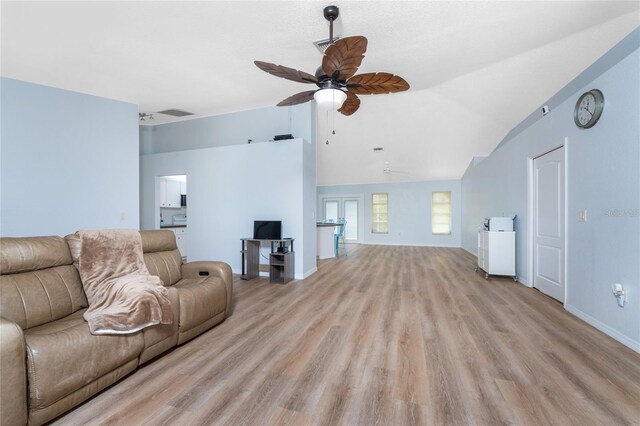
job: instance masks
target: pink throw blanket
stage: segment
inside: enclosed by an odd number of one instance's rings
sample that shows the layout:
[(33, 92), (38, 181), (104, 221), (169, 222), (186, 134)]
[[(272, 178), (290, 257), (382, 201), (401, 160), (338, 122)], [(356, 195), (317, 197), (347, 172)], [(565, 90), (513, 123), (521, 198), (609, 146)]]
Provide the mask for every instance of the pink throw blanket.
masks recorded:
[(140, 232), (133, 230), (103, 230), (101, 231), (79, 231), (80, 243), (80, 250), (78, 267), (82, 283), (90, 306), (84, 314), (84, 319), (88, 322), (91, 334), (120, 334), (133, 333), (145, 327), (161, 323), (168, 324), (173, 323), (173, 316), (167, 290), (163, 285), (159, 277), (150, 275), (144, 262)]

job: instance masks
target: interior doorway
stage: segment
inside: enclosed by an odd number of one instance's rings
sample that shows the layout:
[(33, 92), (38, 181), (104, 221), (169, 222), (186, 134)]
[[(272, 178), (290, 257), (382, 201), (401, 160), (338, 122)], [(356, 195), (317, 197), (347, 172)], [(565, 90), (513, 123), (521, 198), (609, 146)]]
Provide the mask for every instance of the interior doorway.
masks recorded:
[(561, 302), (565, 300), (565, 175), (565, 148), (563, 146), (533, 159), (531, 187), (532, 195), (532, 242), (533, 286), (553, 298)]
[(325, 221), (332, 221), (336, 222), (340, 218), (346, 219), (345, 234), (345, 240), (352, 243), (360, 242), (362, 217), (362, 197), (358, 196), (328, 196), (322, 198), (323, 216)]
[(168, 175), (156, 177), (156, 196), (154, 209), (156, 213), (156, 229), (167, 229), (173, 231), (176, 236), (176, 243), (181, 254), (184, 259), (188, 256), (187, 237), (187, 174), (180, 175)]

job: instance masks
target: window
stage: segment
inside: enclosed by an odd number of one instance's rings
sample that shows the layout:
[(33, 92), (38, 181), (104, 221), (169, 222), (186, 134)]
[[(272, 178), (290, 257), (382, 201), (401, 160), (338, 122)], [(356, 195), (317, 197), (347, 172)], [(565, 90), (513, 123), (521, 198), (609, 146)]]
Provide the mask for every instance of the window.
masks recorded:
[(443, 192), (432, 192), (432, 204), (431, 208), (432, 212), (432, 234), (441, 235), (450, 235), (451, 233), (452, 222), (451, 199), (451, 191), (445, 191)]
[(372, 233), (388, 233), (388, 193), (373, 193), (372, 196)]
[(324, 200), (324, 217), (325, 221), (330, 221), (337, 222), (339, 216), (338, 211), (339, 204), (338, 200)]

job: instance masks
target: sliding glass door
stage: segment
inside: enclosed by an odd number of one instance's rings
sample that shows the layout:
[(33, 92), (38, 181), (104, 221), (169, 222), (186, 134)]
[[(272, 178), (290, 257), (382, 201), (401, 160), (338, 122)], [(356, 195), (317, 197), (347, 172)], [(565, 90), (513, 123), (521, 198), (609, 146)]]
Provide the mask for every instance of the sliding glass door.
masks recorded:
[(359, 203), (357, 199), (344, 199), (343, 202), (344, 217), (346, 221), (345, 234), (345, 240), (356, 241), (358, 240), (358, 219)]
[(352, 242), (359, 242), (361, 215), (361, 197), (327, 197), (322, 199), (324, 221), (330, 221), (337, 222), (340, 217), (346, 219), (345, 234), (345, 240)]

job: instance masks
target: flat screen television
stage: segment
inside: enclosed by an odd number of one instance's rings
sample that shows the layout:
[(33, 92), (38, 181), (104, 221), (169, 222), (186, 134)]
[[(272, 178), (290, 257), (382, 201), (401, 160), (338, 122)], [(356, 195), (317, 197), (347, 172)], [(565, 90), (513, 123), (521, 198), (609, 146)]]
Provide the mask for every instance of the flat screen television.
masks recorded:
[(253, 238), (256, 239), (275, 240), (279, 240), (282, 238), (281, 229), (281, 221), (254, 221), (254, 234)]

